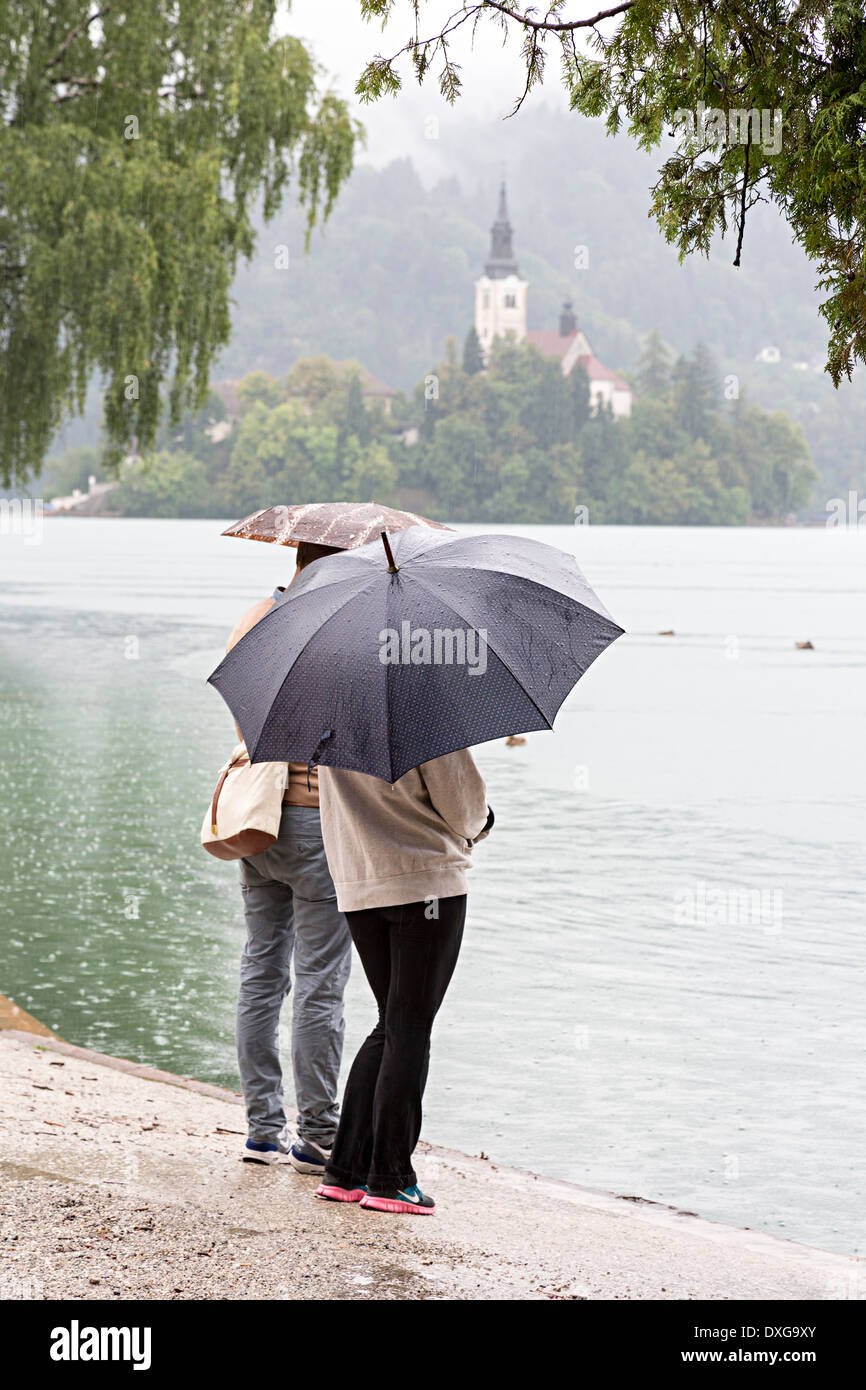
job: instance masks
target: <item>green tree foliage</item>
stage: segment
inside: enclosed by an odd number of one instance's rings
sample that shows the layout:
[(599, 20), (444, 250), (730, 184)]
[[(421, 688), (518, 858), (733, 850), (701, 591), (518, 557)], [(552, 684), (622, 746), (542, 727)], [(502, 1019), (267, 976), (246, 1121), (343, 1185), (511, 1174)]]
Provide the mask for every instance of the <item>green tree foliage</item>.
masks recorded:
[[(112, 508), (131, 515), (172, 515), (168, 498), (176, 485), (181, 515), (230, 517), (243, 515), (274, 502), (293, 500), (393, 500), (399, 473), (400, 442), (380, 409), (364, 403), (357, 364), (338, 365), (320, 357), (297, 363), (283, 383), (258, 371), (234, 384), (239, 412), (228, 435), (214, 437), (213, 424), (226, 413), (218, 397), (211, 397), (195, 418), (186, 419), (174, 441), (163, 431), (164, 450), (124, 467), (121, 486), (112, 496)], [(182, 480), (186, 469), (190, 470), (189, 485)]]
[(138, 460), (128, 467), (119, 486), (111, 495), (111, 508), (127, 516), (146, 517), (172, 517), (187, 518), (208, 515), (210, 511), (210, 487), (205, 462), (184, 452), (158, 451), (145, 460)]
[(238, 258), (250, 256), (254, 242), (251, 214), (257, 200), (267, 220), (277, 211), (291, 179), (309, 228), (328, 211), (351, 166), (358, 127), (333, 93), (319, 93), (317, 66), (299, 39), (272, 37), (275, 0), (139, 0), (134, 6), (95, 5), (83, 0), (0, 0), (0, 412), (0, 477), (20, 479), (37, 468), (63, 415), (82, 409), (88, 381), (97, 373), (104, 379), (104, 421), (108, 464), (115, 464), (134, 438), (143, 451), (153, 446), (165, 403), (173, 421), (205, 400), (210, 362), (229, 337), (228, 293)]
[(702, 343), (672, 371), (669, 357), (652, 334), (642, 356), (649, 365), (655, 394), (636, 398), (631, 418), (616, 420), (605, 407), (589, 413), (586, 374), (563, 378), (558, 363), (542, 357), (532, 347), (505, 339), (495, 341), (488, 372), (470, 375), (444, 363), (438, 371), (439, 395), (432, 410), (419, 387), (414, 405), (429, 421), (412, 453), (411, 484), (421, 490), (430, 513), (443, 519), (500, 522), (569, 522), (580, 505), (596, 523), (724, 525), (784, 519), (807, 503), (816, 477), (801, 430), (780, 413), (769, 414), (743, 400), (725, 401), (720, 374)]
[(693, 440), (708, 438), (713, 428), (713, 417), (716, 413), (719, 396), (719, 372), (706, 346), (699, 342), (691, 358), (683, 356), (675, 363), (671, 376), (673, 389), (674, 417), (676, 423)]
[(516, 108), (542, 79), (551, 53), (558, 60), (574, 111), (605, 118), (611, 134), (624, 126), (643, 149), (655, 149), (669, 132), (677, 134), (679, 146), (663, 161), (653, 193), (652, 210), (667, 240), (684, 256), (696, 251), (708, 256), (715, 233), (736, 228), (735, 265), (740, 265), (747, 215), (756, 202), (767, 199), (781, 208), (797, 240), (817, 267), (820, 284), (829, 294), (821, 309), (830, 328), (827, 368), (836, 386), (866, 354), (866, 177), (863, 154), (866, 77), (866, 30), (862, 5), (854, 0), (630, 0), (575, 15), (568, 0), (552, 0), (546, 5), (469, 1), (437, 31), (435, 21), (420, 22), (425, 0), (361, 0), (363, 16), (381, 21), (410, 7), (416, 22), (414, 34), (392, 58), (377, 54), (363, 71), (356, 90), (368, 102), (400, 90), (399, 58), (408, 55), (419, 83), (433, 70), (444, 98), (453, 102), (461, 90), (461, 70), (450, 49), (457, 29), (489, 23), (520, 36), (526, 72), (516, 96)]
[(524, 401), (521, 416), (521, 424), (542, 448), (550, 448), (555, 445), (568, 442), (574, 435), (574, 404), (568, 380), (563, 375), (559, 361), (546, 359), (536, 374), (537, 390)]
[(635, 376), (636, 386), (642, 398), (665, 398), (670, 388), (673, 359), (657, 328), (654, 328), (646, 338), (636, 365)]
[[(631, 418), (615, 420), (608, 408), (589, 409), (586, 372), (564, 379), (558, 362), (542, 357), (533, 347), (506, 339), (494, 342), (489, 370), (467, 373), (458, 362), (453, 341), (444, 360), (419, 383), (411, 402), (399, 401), (392, 417), (364, 400), (357, 364), (338, 365), (320, 357), (296, 363), (283, 384), (257, 371), (234, 385), (239, 411), (228, 434), (214, 427), (225, 410), (214, 397), (171, 438), (164, 429), (158, 453), (127, 468), (111, 506), (131, 515), (240, 516), (267, 505), (314, 500), (372, 500), (408, 506), (442, 520), (524, 523), (569, 523), (582, 505), (595, 523), (723, 525), (784, 519), (807, 504), (816, 475), (800, 428), (781, 412), (768, 413), (743, 398), (725, 401), (711, 356), (701, 343), (667, 374), (655, 373), (656, 392), (636, 399)], [(650, 335), (643, 356), (646, 362), (658, 360), (658, 342)], [(66, 476), (79, 478), (85, 459), (70, 459)]]
[(354, 435), (345, 445), (341, 461), (341, 473), (339, 491), (342, 497), (366, 501), (382, 501), (393, 497), (399, 474), (399, 465), (382, 442), (373, 442), (366, 449)]
[(578, 363), (572, 371), (569, 380), (570, 384), (571, 408), (573, 431), (579, 433), (589, 418), (590, 414), (590, 392), (588, 375), (583, 365)]
[(468, 331), (464, 344), (462, 366), (464, 372), (468, 375), (473, 375), (484, 369), (484, 358), (476, 329), (473, 324)]
[(343, 425), (345, 436), (353, 436), (363, 445), (369, 444), (371, 439), (371, 427), (370, 417), (364, 405), (361, 383), (360, 373), (353, 372), (349, 381)]
[(238, 386), (238, 398), (241, 411), (245, 412), (258, 402), (272, 408), (284, 399), (284, 390), (277, 378), (261, 371), (255, 371), (246, 375)]
[(87, 491), (90, 476), (99, 476), (101, 464), (98, 450), (89, 446), (81, 446), (70, 450), (59, 456), (50, 456), (45, 460), (40, 481), (40, 491), (44, 498), (70, 495), (76, 489)]

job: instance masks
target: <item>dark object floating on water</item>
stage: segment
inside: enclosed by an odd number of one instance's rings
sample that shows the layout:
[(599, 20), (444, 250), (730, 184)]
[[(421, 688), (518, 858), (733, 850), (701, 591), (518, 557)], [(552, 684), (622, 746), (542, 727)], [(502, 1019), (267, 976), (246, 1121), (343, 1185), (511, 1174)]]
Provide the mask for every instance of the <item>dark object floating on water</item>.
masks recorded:
[(674, 636), (676, 632), (672, 629), (660, 631), (657, 635), (662, 636)]
[(810, 639), (805, 641), (798, 641), (794, 644), (797, 650), (815, 650), (814, 646)]

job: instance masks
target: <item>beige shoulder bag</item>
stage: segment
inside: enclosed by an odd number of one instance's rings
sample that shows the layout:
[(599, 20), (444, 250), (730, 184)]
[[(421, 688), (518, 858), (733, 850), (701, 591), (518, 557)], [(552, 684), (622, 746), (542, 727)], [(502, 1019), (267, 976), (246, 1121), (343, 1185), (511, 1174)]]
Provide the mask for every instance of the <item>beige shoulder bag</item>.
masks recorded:
[(205, 814), (201, 832), (201, 842), (204, 849), (219, 859), (230, 860), (257, 855), (274, 843), (279, 835), (283, 798), (288, 782), (288, 764), (275, 762), (251, 763), (244, 742), (235, 747), (230, 758), (221, 770), (210, 806)]

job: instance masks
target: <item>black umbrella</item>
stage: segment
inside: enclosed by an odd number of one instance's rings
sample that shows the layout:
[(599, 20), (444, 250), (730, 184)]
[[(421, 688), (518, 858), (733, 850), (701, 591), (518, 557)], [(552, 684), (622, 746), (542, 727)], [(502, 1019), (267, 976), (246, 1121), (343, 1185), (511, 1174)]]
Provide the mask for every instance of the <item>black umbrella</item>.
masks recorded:
[(226, 701), (242, 733), (252, 761), (287, 761), (329, 765), (368, 773), (393, 783), (411, 768), (446, 753), (515, 732), (549, 728), (565, 697), (599, 654), (622, 633), (586, 581), (572, 556), (542, 542), (509, 535), (455, 535), (413, 527), (391, 538), (319, 560), (304, 569), (264, 618), (235, 645), (208, 679)]

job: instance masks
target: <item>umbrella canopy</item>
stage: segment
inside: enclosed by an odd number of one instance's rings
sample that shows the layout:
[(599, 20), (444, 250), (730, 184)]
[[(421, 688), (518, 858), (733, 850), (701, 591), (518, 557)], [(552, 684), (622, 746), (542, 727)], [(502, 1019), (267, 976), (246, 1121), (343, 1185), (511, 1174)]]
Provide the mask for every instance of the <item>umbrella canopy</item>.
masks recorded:
[(412, 526), (393, 538), (393, 570), (380, 540), (345, 555), (328, 556), (307, 567), (261, 621), (235, 645), (208, 679), (224, 697), (243, 735), (252, 761), (312, 762), (364, 772), (394, 782), (413, 766), (458, 749), (518, 731), (550, 728), (561, 703), (594, 659), (623, 632), (587, 583), (572, 556), (546, 544), (521, 537), (498, 535), (450, 536)]
[(347, 549), (353, 549), (364, 545), (383, 530), (393, 534), (413, 525), (447, 531), (451, 529), (412, 512), (397, 510), (372, 501), (367, 503), (316, 503), (272, 507), (260, 510), (227, 528), (222, 534), (296, 547), (301, 541)]

